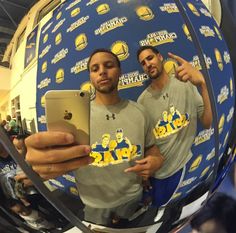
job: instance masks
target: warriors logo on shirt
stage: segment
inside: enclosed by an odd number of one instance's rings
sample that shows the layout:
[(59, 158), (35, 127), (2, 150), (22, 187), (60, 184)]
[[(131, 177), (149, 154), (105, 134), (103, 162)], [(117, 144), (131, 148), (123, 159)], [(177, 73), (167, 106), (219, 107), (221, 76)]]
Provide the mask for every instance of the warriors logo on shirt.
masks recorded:
[(189, 124), (189, 115), (188, 113), (182, 114), (172, 105), (171, 105), (169, 110), (169, 114), (166, 110), (162, 114), (162, 119), (159, 120), (153, 130), (156, 139), (163, 138), (173, 134), (177, 132), (181, 129), (185, 127)]
[(123, 130), (124, 129), (117, 129), (116, 132), (116, 139), (111, 139), (111, 135), (106, 133), (102, 135), (102, 138), (101, 143), (97, 143), (92, 144), (92, 151), (89, 155), (95, 159), (93, 163), (90, 165), (102, 167), (112, 164), (117, 164), (121, 163), (125, 161), (129, 161), (133, 159), (138, 156), (141, 156), (141, 146), (139, 145), (132, 145), (130, 141), (127, 137), (124, 137)]

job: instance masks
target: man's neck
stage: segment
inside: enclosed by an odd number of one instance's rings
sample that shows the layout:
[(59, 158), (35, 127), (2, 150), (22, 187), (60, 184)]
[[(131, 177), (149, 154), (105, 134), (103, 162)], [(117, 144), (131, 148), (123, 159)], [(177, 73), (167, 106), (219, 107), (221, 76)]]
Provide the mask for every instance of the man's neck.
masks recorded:
[(110, 93), (109, 94), (105, 94), (97, 92), (96, 95), (95, 101), (97, 104), (104, 105), (112, 105), (116, 104), (120, 102), (120, 98), (118, 94), (118, 92)]
[(162, 75), (155, 79), (152, 79), (151, 86), (152, 89), (157, 90), (162, 90), (167, 84), (169, 80), (169, 78), (168, 74), (164, 71), (162, 74)]

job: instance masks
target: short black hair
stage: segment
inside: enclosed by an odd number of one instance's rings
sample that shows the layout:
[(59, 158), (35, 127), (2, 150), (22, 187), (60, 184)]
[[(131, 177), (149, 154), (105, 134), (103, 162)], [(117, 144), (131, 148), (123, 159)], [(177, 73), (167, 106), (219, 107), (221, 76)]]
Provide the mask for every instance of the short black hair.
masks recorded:
[(141, 52), (147, 49), (150, 49), (156, 54), (160, 53), (159, 52), (159, 50), (152, 46), (148, 45), (146, 46), (141, 46), (137, 51), (137, 59), (139, 62), (139, 56)]
[(236, 200), (235, 200), (231, 197), (225, 194), (221, 193), (216, 193), (202, 208), (192, 219), (190, 223), (191, 227), (194, 229), (198, 230), (202, 224), (209, 220), (213, 219), (214, 220), (218, 222), (224, 227), (227, 232), (228, 233), (235, 233), (236, 231)]
[(99, 49), (94, 50), (91, 54), (88, 61), (87, 66), (88, 71), (89, 71), (89, 67), (92, 57), (97, 53), (98, 53), (102, 52), (111, 54), (116, 60), (117, 62), (118, 67), (120, 68), (121, 66), (120, 61), (118, 57), (118, 56), (108, 49), (103, 48), (99, 48)]

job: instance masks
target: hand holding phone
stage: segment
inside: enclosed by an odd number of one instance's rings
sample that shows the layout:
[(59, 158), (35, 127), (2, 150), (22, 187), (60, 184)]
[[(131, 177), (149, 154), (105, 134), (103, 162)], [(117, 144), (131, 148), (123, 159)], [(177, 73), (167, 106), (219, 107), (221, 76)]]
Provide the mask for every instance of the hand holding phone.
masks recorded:
[(90, 142), (89, 137), (90, 115), (90, 96), (89, 92), (77, 90), (54, 90), (48, 91), (45, 95), (45, 100), (46, 118), (48, 131), (55, 131), (68, 132), (74, 135), (76, 143), (83, 145), (89, 145)]

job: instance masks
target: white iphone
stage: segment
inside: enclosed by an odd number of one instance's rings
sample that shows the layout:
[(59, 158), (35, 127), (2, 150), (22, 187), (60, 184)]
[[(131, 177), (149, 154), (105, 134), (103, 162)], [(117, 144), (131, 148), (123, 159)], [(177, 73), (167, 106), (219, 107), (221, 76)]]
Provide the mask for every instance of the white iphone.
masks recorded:
[(47, 127), (48, 131), (59, 131), (72, 133), (75, 137), (78, 144), (83, 145), (89, 145), (90, 143), (89, 137), (90, 123), (90, 93), (86, 91), (76, 90), (51, 90), (45, 93), (45, 106)]

